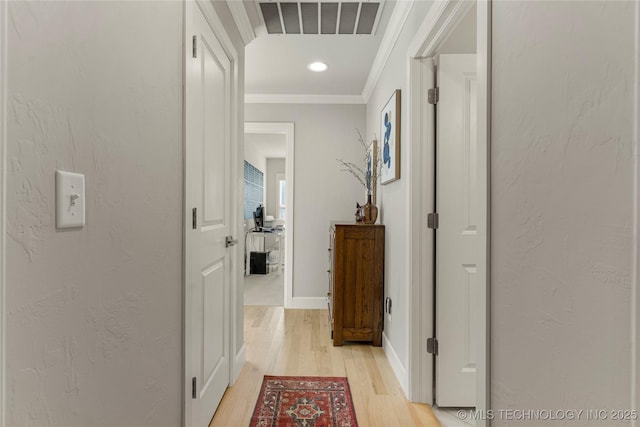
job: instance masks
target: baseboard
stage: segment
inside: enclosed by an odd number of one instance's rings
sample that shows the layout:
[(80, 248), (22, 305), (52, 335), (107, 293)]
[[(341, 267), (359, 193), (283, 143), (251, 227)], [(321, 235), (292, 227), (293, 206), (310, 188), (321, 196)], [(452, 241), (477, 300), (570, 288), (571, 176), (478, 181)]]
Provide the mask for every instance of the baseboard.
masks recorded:
[[(472, 427), (476, 425), (471, 416), (471, 410), (466, 409), (448, 408), (444, 408), (432, 407), (433, 411), (437, 418), (440, 423), (441, 427)], [(463, 411), (465, 415), (464, 420), (460, 418), (457, 414), (459, 414)]]
[(285, 308), (292, 309), (327, 309), (327, 301), (326, 297), (293, 297), (290, 305)]
[(394, 373), (400, 384), (405, 396), (409, 396), (409, 384), (407, 371), (390, 342), (385, 333), (383, 331), (383, 348), (386, 356), (391, 366)]
[(233, 383), (235, 384), (243, 368), (246, 361), (246, 346), (247, 345), (243, 344), (239, 352), (236, 354), (235, 359), (233, 366), (233, 377), (232, 375)]

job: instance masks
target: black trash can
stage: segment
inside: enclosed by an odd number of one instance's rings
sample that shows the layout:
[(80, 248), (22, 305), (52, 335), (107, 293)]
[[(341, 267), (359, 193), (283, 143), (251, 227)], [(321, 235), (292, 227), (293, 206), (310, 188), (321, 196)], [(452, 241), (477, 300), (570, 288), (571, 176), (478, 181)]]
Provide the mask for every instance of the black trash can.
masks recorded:
[(268, 274), (269, 271), (268, 266), (269, 252), (255, 252), (251, 251), (250, 254), (250, 274)]

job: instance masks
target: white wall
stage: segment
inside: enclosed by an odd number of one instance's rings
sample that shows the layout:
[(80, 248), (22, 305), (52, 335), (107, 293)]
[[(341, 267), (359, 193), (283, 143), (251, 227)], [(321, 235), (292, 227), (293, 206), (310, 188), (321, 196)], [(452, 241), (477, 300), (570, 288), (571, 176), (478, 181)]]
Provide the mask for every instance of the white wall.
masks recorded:
[(267, 214), (272, 216), (277, 219), (278, 218), (279, 204), (279, 197), (278, 174), (286, 174), (285, 170), (286, 160), (282, 158), (272, 158), (267, 160), (266, 191), (267, 192), (266, 205)]
[[(391, 298), (393, 302), (392, 316), (385, 314), (384, 323), (384, 334), (405, 370), (408, 365), (408, 311), (409, 285), (407, 271), (407, 240), (411, 230), (407, 219), (409, 199), (408, 177), (406, 173), (406, 168), (409, 161), (406, 150), (402, 146), (407, 143), (409, 109), (407, 75), (407, 48), (423, 22), (432, 2), (417, 1), (413, 6), (398, 40), (367, 105), (367, 135), (370, 140), (375, 134), (380, 140), (380, 112), (395, 90), (400, 88), (402, 101), (401, 109), (401, 179), (378, 187), (379, 220), (386, 228), (385, 269), (385, 295)], [(401, 378), (401, 382), (407, 381)]]
[[(492, 213), (492, 355), (491, 398), (493, 408), (629, 409), (630, 405), (630, 317), (632, 234), (632, 151), (634, 67), (634, 2), (565, 2), (493, 2)], [(492, 426), (514, 425), (507, 420), (494, 420)], [(598, 426), (623, 424), (609, 420), (596, 422)], [(565, 425), (584, 425), (584, 421)]]
[(341, 158), (357, 161), (362, 157), (355, 129), (365, 129), (365, 105), (259, 104), (246, 104), (245, 109), (245, 120), (249, 122), (293, 122), (295, 126), (295, 186), (294, 207), (295, 211), (294, 238), (293, 298), (325, 298), (328, 287), (327, 276), (327, 256), (329, 224), (331, 220), (354, 220), (355, 203), (364, 201), (364, 191), (353, 177), (341, 171), (336, 159)]
[(255, 167), (259, 170), (265, 174), (266, 179), (267, 159), (259, 151), (254, 149), (249, 144), (245, 144), (244, 159)]
[[(183, 5), (179, 2), (10, 2), (8, 37), (8, 165), (7, 198), (8, 217), (7, 258), (7, 425), (12, 426), (176, 426), (181, 424), (182, 368), (181, 358), (182, 328), (182, 75)], [(87, 224), (82, 230), (59, 231), (55, 229), (54, 171), (58, 168), (86, 174)]]

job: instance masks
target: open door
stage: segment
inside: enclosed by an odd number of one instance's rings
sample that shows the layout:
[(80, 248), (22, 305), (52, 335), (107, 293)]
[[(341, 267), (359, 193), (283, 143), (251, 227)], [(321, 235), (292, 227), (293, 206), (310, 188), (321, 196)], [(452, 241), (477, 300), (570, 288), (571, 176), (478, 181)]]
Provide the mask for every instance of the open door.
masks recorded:
[(185, 212), (185, 426), (207, 427), (229, 383), (230, 355), (230, 245), (228, 241), (232, 230), (230, 178), (231, 158), (231, 62), (208, 23), (197, 2), (187, 2), (185, 76), (186, 82), (185, 97), (186, 119)]
[(436, 336), (438, 340), (438, 355), (436, 359), (436, 404), (441, 407), (474, 407), (476, 403), (476, 339), (480, 316), (478, 267), (483, 260), (484, 240), (478, 233), (478, 225), (481, 203), (487, 203), (478, 193), (478, 176), (486, 176), (486, 163), (477, 156), (477, 99), (476, 54), (448, 54), (439, 56), (437, 71), (439, 97), (437, 105), (436, 194), (436, 207), (439, 217), (436, 239)]

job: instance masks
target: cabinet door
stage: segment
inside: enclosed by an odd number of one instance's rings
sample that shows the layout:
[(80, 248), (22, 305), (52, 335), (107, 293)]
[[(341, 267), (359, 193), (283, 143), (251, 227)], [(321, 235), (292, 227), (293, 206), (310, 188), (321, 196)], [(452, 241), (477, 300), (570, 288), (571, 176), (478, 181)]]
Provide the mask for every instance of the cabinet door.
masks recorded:
[(327, 296), (329, 315), (329, 323), (331, 330), (332, 336), (333, 338), (333, 319), (334, 297), (334, 264), (335, 234), (332, 228), (329, 235), (328, 263), (328, 277), (329, 285), (328, 289)]

